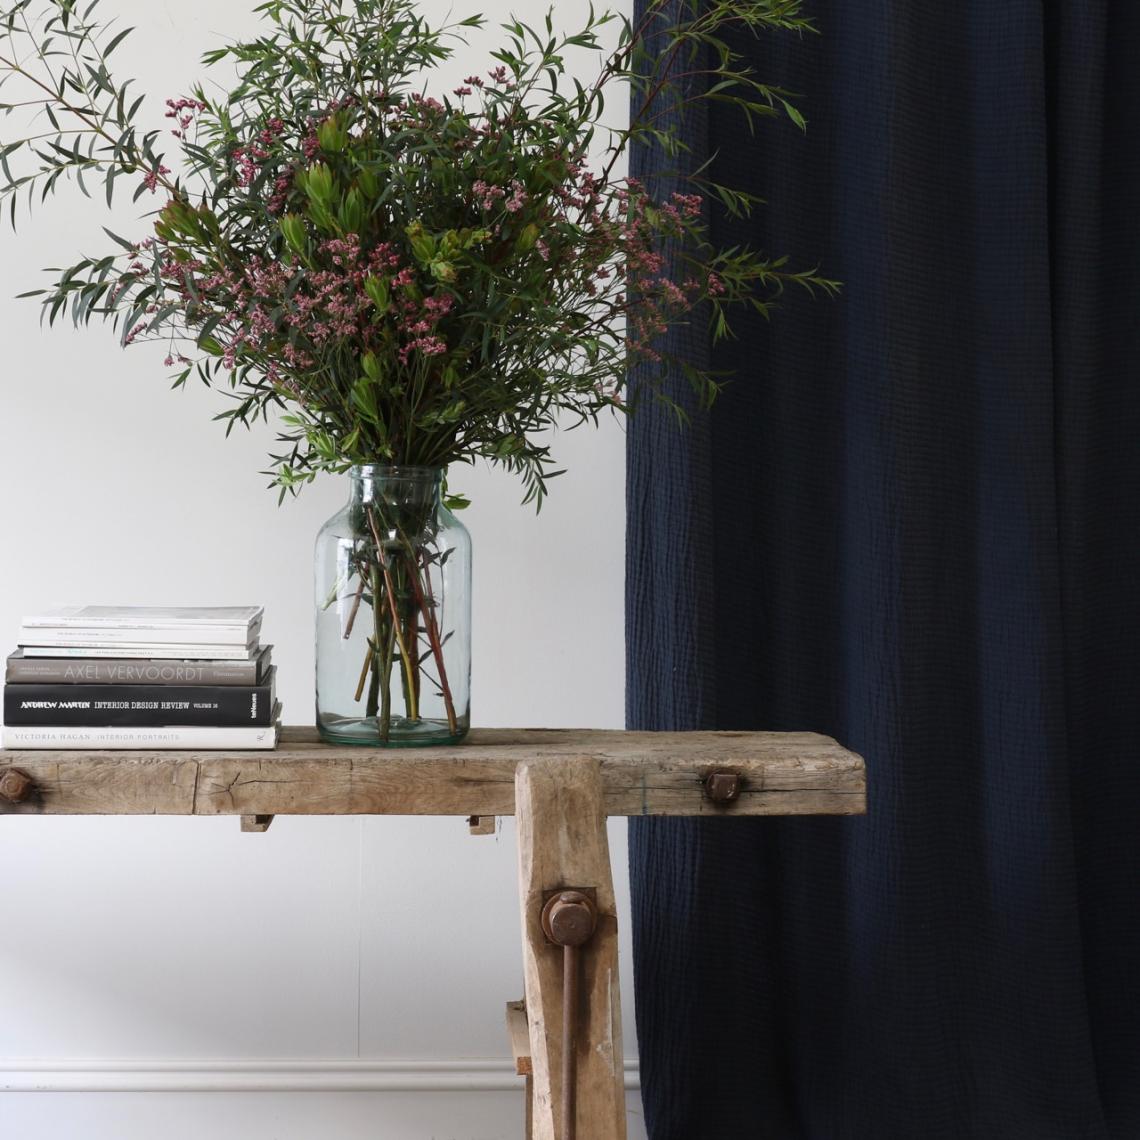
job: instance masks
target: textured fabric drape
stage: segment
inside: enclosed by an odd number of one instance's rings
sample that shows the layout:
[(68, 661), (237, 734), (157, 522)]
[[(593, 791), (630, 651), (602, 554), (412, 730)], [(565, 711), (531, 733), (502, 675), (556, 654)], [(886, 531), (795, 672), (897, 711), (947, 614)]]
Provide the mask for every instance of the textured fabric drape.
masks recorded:
[[(747, 241), (845, 282), (837, 301), (789, 295), (771, 322), (741, 320), (738, 339), (712, 348), (699, 329), (678, 346), (737, 374), (711, 415), (688, 431), (646, 406), (629, 425), (628, 722), (631, 728), (817, 730), (866, 756), (871, 806), (865, 819), (634, 821), (631, 842), (639, 1046), (651, 1140), (1136, 1140), (1140, 1135), (1140, 119), (1140, 5), (1129, 0), (971, 0), (957, 5), (891, 0), (812, 0), (820, 36), (738, 39), (762, 79), (802, 93), (808, 133), (773, 121), (750, 135), (727, 109), (688, 124), (694, 152), (769, 201), (748, 223), (716, 219), (718, 242)], [(654, 157), (639, 151), (634, 171), (654, 183)]]

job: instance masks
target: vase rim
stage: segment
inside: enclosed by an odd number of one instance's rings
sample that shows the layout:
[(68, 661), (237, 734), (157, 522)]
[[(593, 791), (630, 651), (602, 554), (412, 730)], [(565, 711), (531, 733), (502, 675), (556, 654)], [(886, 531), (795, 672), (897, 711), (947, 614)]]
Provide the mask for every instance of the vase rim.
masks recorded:
[(349, 477), (357, 480), (374, 479), (395, 480), (403, 479), (419, 481), (441, 481), (446, 469), (441, 466), (382, 464), (357, 464), (350, 467), (348, 471)]

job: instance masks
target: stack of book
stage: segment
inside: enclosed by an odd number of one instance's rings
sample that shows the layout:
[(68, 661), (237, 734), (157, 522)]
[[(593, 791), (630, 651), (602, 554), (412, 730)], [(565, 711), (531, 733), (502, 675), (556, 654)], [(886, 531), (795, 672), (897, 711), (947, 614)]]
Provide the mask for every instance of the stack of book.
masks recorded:
[(277, 742), (280, 707), (275, 698), (275, 669), (271, 664), (271, 646), (260, 646), (261, 607), (184, 608), (83, 606), (52, 609), (23, 619), (18, 650), (7, 658), (2, 746), (13, 749), (271, 749)]

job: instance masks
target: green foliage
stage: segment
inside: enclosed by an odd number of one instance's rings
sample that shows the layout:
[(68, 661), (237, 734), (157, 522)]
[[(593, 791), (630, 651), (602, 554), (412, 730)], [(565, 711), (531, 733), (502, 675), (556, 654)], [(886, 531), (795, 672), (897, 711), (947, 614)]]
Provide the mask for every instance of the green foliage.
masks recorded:
[[(113, 76), (107, 60), (130, 31), (99, 22), (100, 0), (19, 0), (0, 10), (0, 96), (19, 89), (20, 99), (0, 106), (0, 203), (15, 226), (19, 203), (36, 208), (65, 181), (100, 184), (109, 206), (117, 187), (129, 185), (136, 199), (162, 192), (148, 233), (126, 238), (106, 231), (115, 248), (105, 256), (80, 259), (39, 294), (48, 321), (107, 319), (124, 340), (163, 339), (177, 387), (194, 376), (231, 398), (219, 417), (227, 429), (275, 414), (284, 428), (271, 473), (284, 494), (325, 471), (365, 462), (439, 466), (484, 457), (521, 475), (528, 499), (540, 504), (554, 471), (547, 430), (557, 423), (595, 422), (607, 410), (624, 409), (623, 380), (631, 361), (657, 365), (650, 389), (666, 402), (664, 377), (679, 372), (707, 405), (723, 380), (665, 355), (661, 334), (678, 322), (707, 318), (714, 338), (731, 335), (730, 313), (743, 305), (765, 313), (788, 283), (831, 292), (835, 284), (749, 249), (715, 249), (708, 239), (707, 202), (744, 215), (756, 199), (690, 168), (677, 124), (689, 104), (707, 99), (737, 108), (746, 124), (779, 115), (804, 126), (788, 92), (759, 82), (722, 37), (728, 28), (809, 30), (795, 0), (658, 0), (638, 23), (592, 8), (573, 32), (557, 32), (550, 12), (536, 25), (511, 18), (491, 68), (447, 94), (431, 91), (435, 70), (482, 20), (478, 15), (435, 27), (417, 13), (414, 0), (271, 0), (260, 5), (263, 34), (207, 52), (203, 65), (234, 64), (239, 81), (226, 95), (210, 100), (201, 86), (168, 106), (178, 157), (159, 150), (160, 131), (139, 126), (145, 101)], [(614, 174), (617, 161), (635, 139), (664, 151), (693, 192), (654, 202), (639, 184)], [(634, 115), (623, 130), (604, 126), (605, 99), (613, 86), (633, 91)], [(589, 86), (572, 77), (567, 58), (584, 52), (598, 55), (597, 76)], [(2, 125), (32, 115), (34, 129), (8, 140)], [(618, 46), (606, 52), (601, 40), (613, 24)], [(602, 150), (601, 173), (589, 171), (589, 155)]]

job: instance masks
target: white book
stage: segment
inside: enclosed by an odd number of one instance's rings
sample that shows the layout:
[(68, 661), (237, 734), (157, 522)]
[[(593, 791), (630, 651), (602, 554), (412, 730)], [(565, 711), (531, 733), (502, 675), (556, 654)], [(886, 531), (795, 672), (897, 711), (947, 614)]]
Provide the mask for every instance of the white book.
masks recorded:
[(246, 661), (251, 659), (260, 652), (260, 646), (166, 644), (162, 643), (136, 644), (117, 643), (110, 645), (72, 645), (27, 645), (22, 647), (24, 657), (145, 659)]
[(276, 747), (280, 725), (265, 727), (243, 726), (224, 727), (200, 726), (87, 728), (83, 727), (20, 727), (4, 726), (0, 733), (0, 740), (4, 749), (65, 750), (266, 750)]
[(30, 627), (25, 624), (18, 633), (18, 645), (64, 646), (137, 645), (235, 645), (246, 646), (256, 642), (260, 627), (249, 630), (245, 627), (181, 627), (176, 629), (156, 630), (104, 627)]
[(262, 619), (263, 606), (213, 607), (106, 606), (65, 606), (51, 608), (23, 618), (24, 627), (72, 628), (108, 627), (134, 629), (164, 629), (194, 627), (238, 627), (249, 630)]

